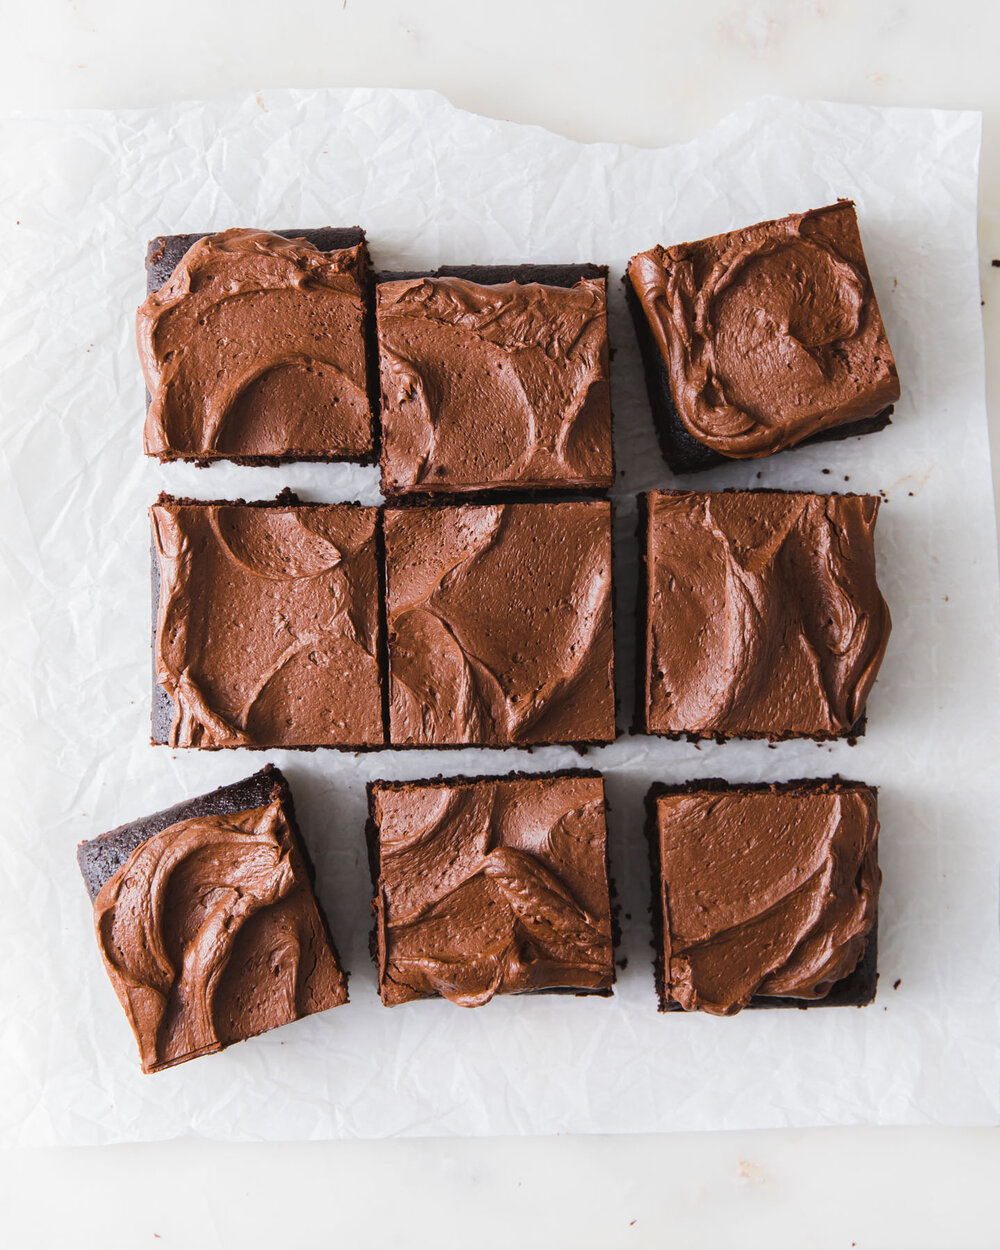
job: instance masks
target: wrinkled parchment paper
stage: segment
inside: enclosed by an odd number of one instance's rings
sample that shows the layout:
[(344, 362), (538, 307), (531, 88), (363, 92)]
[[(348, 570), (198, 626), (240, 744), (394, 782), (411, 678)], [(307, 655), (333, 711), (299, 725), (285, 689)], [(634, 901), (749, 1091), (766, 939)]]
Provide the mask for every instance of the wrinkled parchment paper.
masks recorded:
[[(225, 1140), (735, 1128), (855, 1123), (991, 1123), (998, 1117), (998, 883), (997, 570), (985, 409), (975, 218), (980, 119), (976, 113), (890, 110), (766, 99), (729, 117), (696, 141), (659, 150), (574, 143), (543, 131), (470, 116), (428, 91), (286, 91), (143, 111), (70, 113), (2, 122), (4, 263), (0, 267), (2, 654), (6, 781), (0, 838), (0, 1140), (84, 1144), (196, 1134)], [(259, 754), (175, 752), (149, 745), (148, 533), (145, 509), (161, 489), (204, 497), (268, 497), (287, 484), (312, 500), (379, 499), (374, 469), (304, 464), (277, 469), (161, 467), (140, 455), (143, 392), (132, 337), (148, 236), (237, 226), (365, 225), (377, 266), (415, 269), (449, 262), (606, 261), (617, 279), (632, 252), (827, 203), (841, 195), (857, 199), (866, 249), (905, 391), (887, 432), (715, 470), (696, 484), (885, 491), (878, 531), (880, 574), (896, 625), (861, 744), (686, 744), (627, 736), (584, 761), (605, 771), (612, 810), (612, 864), (622, 907), (624, 968), (613, 999), (507, 998), (470, 1012), (437, 1000), (384, 1010), (367, 952), (369, 883), (362, 844), (366, 780), (577, 766), (572, 750), (270, 754), (287, 772), (318, 868), (318, 886), (352, 977), (350, 1005), (153, 1077), (140, 1076), (133, 1040), (100, 964), (73, 852), (78, 841), (259, 768)], [(749, 1012), (731, 1020), (656, 1014), (650, 959), (642, 796), (652, 779), (778, 779), (838, 772), (881, 786), (880, 988), (869, 1009)], [(617, 459), (618, 672), (624, 725), (632, 712), (635, 491), (674, 483), (657, 450), (619, 282), (611, 291)]]

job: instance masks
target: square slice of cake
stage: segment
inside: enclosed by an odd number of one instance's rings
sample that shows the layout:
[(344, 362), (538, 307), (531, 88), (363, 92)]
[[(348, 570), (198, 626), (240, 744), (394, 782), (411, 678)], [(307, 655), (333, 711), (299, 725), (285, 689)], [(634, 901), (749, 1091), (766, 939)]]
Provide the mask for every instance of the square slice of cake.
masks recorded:
[(375, 891), (373, 953), (377, 959), (381, 1000), (388, 1006), (437, 995), (466, 1007), (480, 1006), (497, 994), (561, 991), (608, 995), (614, 982), (613, 927), (607, 859), (604, 783), (599, 773), (570, 770), (564, 773), (401, 782), (374, 782), (369, 785), (369, 854)]
[(653, 417), (664, 454), (674, 472), (696, 471), (734, 459), (760, 458), (809, 440), (847, 437), (883, 429), (900, 394), (899, 380), (866, 263), (854, 203), (843, 199), (832, 205), (693, 242), (649, 249), (630, 259), (625, 286), (640, 345)]
[(144, 434), (145, 452), (162, 460), (190, 460), (203, 464), (219, 458), (252, 465), (294, 460), (373, 460), (376, 445), (374, 423), (377, 399), (371, 276), (363, 229), (357, 228), (274, 232), (235, 228), (215, 234), (159, 237), (150, 243), (146, 261), (148, 294), (137, 315), (137, 343), (149, 398)]
[(769, 785), (733, 785), (715, 780), (676, 786), (654, 785), (647, 796), (647, 824), (653, 884), (654, 963), (660, 1010), (697, 1010), (730, 1016), (744, 1007), (862, 1006), (874, 1000), (876, 985), (876, 928), (879, 891), (877, 792), (871, 786), (836, 778)]
[(202, 502), (162, 496), (150, 510), (152, 528), (154, 663), (152, 741), (176, 747), (324, 748), (363, 749), (383, 745), (382, 666), (377, 545), (379, 510), (355, 504), (303, 504), (287, 492), (270, 503)]
[(615, 738), (611, 545), (612, 506), (605, 500), (409, 506), (384, 511), (389, 671), (390, 740), (393, 746), (470, 745), (502, 747), (552, 743), (589, 744), (608, 742)]
[(250, 778), (125, 825), (81, 845), (76, 856), (93, 905), (95, 934), (106, 970), (137, 1040), (143, 1072), (154, 1072), (225, 1047), (300, 1018), (347, 1002), (347, 981), (313, 888), (313, 869), (298, 830), (290, 792), (281, 773), (269, 765)]
[(423, 275), (384, 276), (375, 289), (381, 381), (382, 443), (382, 486), (386, 496), (558, 490), (601, 491), (614, 482), (605, 266), (454, 267)]
[(834, 738), (860, 735), (868, 697), (883, 659), (892, 623), (876, 578), (874, 535), (879, 497), (761, 490), (712, 492), (654, 491), (640, 497), (640, 544), (646, 584), (640, 592), (637, 728), (644, 733), (701, 738)]

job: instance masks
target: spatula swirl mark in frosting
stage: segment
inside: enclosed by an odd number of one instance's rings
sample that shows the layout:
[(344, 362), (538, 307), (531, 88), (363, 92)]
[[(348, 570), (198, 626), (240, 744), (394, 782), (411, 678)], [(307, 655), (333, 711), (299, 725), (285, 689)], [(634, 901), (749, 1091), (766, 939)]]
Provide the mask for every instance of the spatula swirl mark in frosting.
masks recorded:
[(520, 742), (599, 739), (612, 736), (602, 723), (600, 709), (583, 705), (584, 692), (603, 679), (610, 686), (611, 576), (607, 515), (586, 505), (561, 504), (540, 516), (533, 505), (463, 506), (452, 509), (407, 508), (387, 515), (386, 528), (389, 575), (390, 701), (394, 740), (437, 742)]
[(363, 306), (361, 282), (362, 247), (324, 254), (304, 240), (288, 240), (264, 231), (233, 229), (200, 239), (187, 251), (164, 286), (149, 295), (137, 313), (137, 337), (140, 359), (151, 400), (145, 424), (145, 450), (154, 455), (280, 455), (291, 450), (318, 455), (370, 449), (370, 418), (362, 343)]
[[(154, 543), (161, 576), (155, 652), (157, 679), (175, 706), (170, 745), (216, 747), (279, 743), (309, 745), (382, 740), (377, 651), (377, 580), (374, 551), (375, 510), (352, 507), (265, 507), (177, 504), (165, 500), (151, 509)], [(352, 707), (348, 692), (362, 680), (370, 693), (362, 725), (353, 729), (333, 722)]]
[(900, 398), (899, 381), (868, 275), (852, 204), (841, 203), (688, 244), (655, 248), (631, 258), (628, 275), (666, 364), (676, 412), (690, 434), (704, 446), (731, 458), (761, 457), (779, 451), (829, 427), (872, 418)]
[(457, 278), (440, 277), (386, 282), (377, 287), (383, 398), (390, 415), (385, 422), (385, 464), (391, 485), (432, 489), (461, 489), (492, 482), (527, 484), (611, 474), (610, 440), (605, 447), (590, 425), (609, 412), (605, 280), (580, 279), (572, 288), (552, 288), (537, 283), (481, 285)]
[(661, 796), (658, 803), (669, 999), (684, 1007), (727, 1016), (743, 1008), (754, 995), (815, 999), (825, 997), (834, 983), (855, 970), (875, 920), (881, 877), (877, 861), (878, 822), (873, 791), (858, 787), (838, 793), (796, 795), (767, 793), (698, 793)]
[[(275, 803), (230, 817), (214, 816), (182, 821), (145, 840), (101, 889), (94, 903), (95, 928), (110, 978), (131, 1019), (146, 1072), (219, 1047), (226, 1042), (216, 1022), (216, 997), (244, 927), (259, 912), (291, 898), (297, 887), (291, 856), (291, 835), (279, 804)], [(296, 1018), (303, 938), (311, 929), (301, 909), (310, 907), (309, 897), (300, 889), (299, 908), (285, 917), (280, 942), (270, 953), (268, 964), (272, 980), (256, 993), (266, 992), (279, 1023)]]
[[(423, 786), (405, 794), (388, 791), (380, 794), (380, 890), (375, 902), (380, 940), (380, 972), (392, 1003), (436, 993), (462, 1006), (480, 1006), (497, 994), (568, 985), (604, 987), (610, 983), (612, 940), (602, 842), (595, 833), (603, 824), (603, 797), (598, 797), (600, 781), (565, 779), (552, 795), (542, 795), (539, 784), (526, 779), (448, 787)], [(567, 839), (577, 844), (568, 854)]]

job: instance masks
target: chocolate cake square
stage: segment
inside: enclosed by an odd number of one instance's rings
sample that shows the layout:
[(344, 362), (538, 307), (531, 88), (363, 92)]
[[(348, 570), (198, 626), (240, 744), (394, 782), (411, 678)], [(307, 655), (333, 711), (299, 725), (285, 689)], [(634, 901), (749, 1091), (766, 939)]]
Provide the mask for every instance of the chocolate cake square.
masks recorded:
[(389, 682), (389, 736), (393, 746), (470, 745), (501, 747), (551, 743), (596, 744), (615, 738), (611, 547), (611, 503), (599, 500), (410, 506), (384, 510)]
[(862, 783), (837, 778), (735, 786), (716, 779), (676, 786), (654, 785), (647, 796), (647, 827), (653, 884), (654, 966), (660, 1010), (696, 1010), (731, 1016), (742, 1008), (868, 1005), (876, 996), (877, 910), (881, 878), (878, 862), (877, 790)]
[(247, 779), (122, 826), (80, 845), (76, 856), (93, 905), (95, 933), (104, 965), (136, 1038), (144, 1073), (156, 1072), (348, 1001), (347, 981), (313, 887), (313, 869), (298, 829), (290, 791), (280, 771), (270, 765)]
[(203, 465), (219, 458), (252, 465), (293, 460), (372, 461), (376, 451), (374, 421), (377, 399), (371, 276), (364, 231), (357, 228), (295, 231), (227, 230), (217, 234), (166, 236), (150, 241), (146, 261), (148, 294), (137, 315), (137, 343), (148, 394), (144, 439), (145, 452), (162, 460), (190, 460)]
[(844, 438), (883, 429), (900, 394), (899, 380), (866, 263), (853, 202), (842, 199), (835, 204), (690, 243), (649, 249), (630, 259), (625, 288), (637, 332), (654, 420), (665, 458), (674, 472), (691, 472), (737, 459), (763, 457), (803, 442)]
[(380, 625), (377, 509), (354, 504), (304, 504), (287, 491), (272, 502), (203, 502), (162, 495), (152, 509), (154, 694), (151, 739), (175, 747), (316, 748), (366, 749), (384, 744), (382, 635)]
[(872, 496), (761, 491), (655, 491), (640, 497), (641, 583), (639, 620), (637, 730), (670, 737), (771, 739), (856, 737), (862, 732), (865, 707), (886, 648), (892, 622), (876, 578), (874, 532), (880, 500)]
[(496, 994), (565, 991), (609, 996), (614, 979), (613, 926), (608, 872), (604, 784), (599, 772), (568, 771), (560, 773), (481, 778), (459, 777), (410, 782), (374, 782), (369, 785), (369, 854), (375, 893), (372, 950), (378, 966), (380, 995), (386, 1006), (438, 995), (466, 1008), (483, 1005)]
[(590, 265), (522, 267), (452, 267), (425, 274), (383, 275), (376, 287), (376, 312), (381, 378), (382, 444), (382, 488), (386, 496), (473, 495), (496, 491), (604, 491), (614, 482), (605, 267)]

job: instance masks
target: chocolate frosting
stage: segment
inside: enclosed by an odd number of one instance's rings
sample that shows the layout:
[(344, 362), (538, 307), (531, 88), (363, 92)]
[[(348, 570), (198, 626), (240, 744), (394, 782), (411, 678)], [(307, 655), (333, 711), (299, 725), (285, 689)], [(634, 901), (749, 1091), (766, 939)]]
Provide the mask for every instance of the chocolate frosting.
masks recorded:
[(892, 623), (876, 579), (873, 536), (880, 500), (876, 497), (773, 492), (701, 492), (659, 491), (647, 495), (649, 596), (647, 605), (646, 720), (648, 732), (716, 736), (834, 736), (849, 733), (861, 716), (884, 655)]
[(182, 820), (145, 840), (104, 884), (94, 902), (95, 931), (108, 974), (136, 1035), (144, 1073), (156, 1071), (347, 1001), (346, 982), (332, 950), (308, 880), (308, 874), (279, 801), (236, 814)]
[(383, 484), (386, 491), (456, 492), (501, 486), (532, 487), (556, 486), (609, 487), (613, 482), (605, 279), (582, 279), (570, 288), (515, 282), (483, 286), (454, 276), (383, 282), (376, 288), (383, 413)]
[(150, 400), (144, 431), (145, 452), (167, 459), (306, 455), (324, 458), (363, 456), (372, 451), (372, 420), (368, 396), (364, 332), (366, 265), (364, 245), (323, 253), (303, 239), (291, 240), (260, 230), (234, 229), (200, 239), (188, 250), (163, 288), (149, 295), (137, 312), (137, 343)]
[(667, 1002), (720, 1015), (733, 1015), (755, 995), (819, 999), (858, 965), (875, 921), (881, 878), (877, 860), (878, 825), (875, 793), (867, 786), (847, 784), (821, 793), (804, 789), (661, 794), (656, 801), (661, 868)]
[(479, 1006), (498, 994), (562, 988), (609, 991), (614, 979), (603, 781), (590, 775), (512, 780), (382, 785), (373, 786), (373, 813), (378, 828), (380, 867), (375, 903), (380, 992), (387, 1006), (437, 994), (463, 1007)]
[(376, 510), (355, 505), (297, 505), (194, 504), (162, 498), (151, 510), (154, 551), (161, 572), (155, 648), (156, 678), (175, 706), (168, 744), (208, 748), (246, 746), (362, 746), (383, 744), (381, 685), (378, 661), (378, 578), (375, 547)]
[(678, 415), (692, 437), (715, 452), (733, 458), (753, 458), (771, 454), (826, 429), (876, 416), (900, 397), (898, 376), (867, 270), (853, 203), (843, 202), (696, 242), (642, 252), (631, 259), (627, 273), (668, 367), (672, 395)]
[(412, 507), (385, 511), (390, 680), (390, 736), (393, 744), (514, 744), (611, 741), (615, 735), (612, 631), (611, 508), (606, 501)]

